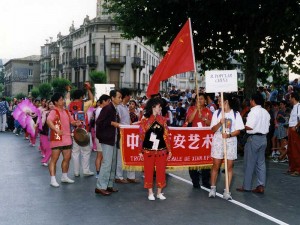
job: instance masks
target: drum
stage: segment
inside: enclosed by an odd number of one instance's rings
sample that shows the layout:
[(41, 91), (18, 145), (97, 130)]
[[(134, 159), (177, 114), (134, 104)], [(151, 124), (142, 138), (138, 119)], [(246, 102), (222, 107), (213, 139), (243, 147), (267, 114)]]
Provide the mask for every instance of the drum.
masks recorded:
[(73, 133), (73, 136), (75, 141), (79, 146), (83, 147), (88, 146), (90, 142), (90, 138), (88, 132), (83, 128), (76, 128)]

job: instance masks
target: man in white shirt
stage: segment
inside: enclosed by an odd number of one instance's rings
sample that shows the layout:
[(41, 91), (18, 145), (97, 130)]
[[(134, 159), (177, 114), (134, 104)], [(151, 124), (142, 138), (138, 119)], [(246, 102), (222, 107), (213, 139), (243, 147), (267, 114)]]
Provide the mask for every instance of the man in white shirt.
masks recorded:
[(263, 96), (259, 93), (257, 93), (252, 95), (250, 102), (251, 109), (248, 115), (247, 120), (245, 127), (246, 131), (249, 136), (246, 144), (244, 150), (244, 177), (243, 186), (237, 189), (237, 191), (244, 192), (249, 192), (252, 188), (252, 179), (254, 171), (256, 172), (257, 182), (257, 187), (251, 192), (263, 194), (266, 181), (265, 151), (267, 146), (267, 140), (266, 135), (269, 131), (270, 121), (270, 116), (268, 112), (262, 107), (263, 103)]
[[(120, 136), (118, 141), (117, 148), (117, 164), (115, 182), (123, 184), (128, 183), (139, 183), (139, 182), (135, 177), (135, 171), (127, 171), (127, 179), (123, 179), (125, 178), (123, 176), (124, 172), (122, 168), (122, 160), (120, 146), (121, 145), (120, 140)], [(128, 88), (123, 88), (119, 91), (121, 91), (122, 97), (122, 103), (116, 107), (119, 115), (121, 125), (131, 125), (129, 110), (127, 106), (128, 101), (129, 102), (131, 93)]]
[(300, 176), (300, 136), (296, 131), (297, 128), (300, 127), (300, 111), (299, 94), (296, 92), (294, 92), (290, 94), (290, 102), (293, 107), (290, 116), (289, 122), (288, 139), (288, 151), (287, 151), (289, 162), (289, 169), (288, 173), (292, 176), (296, 177)]

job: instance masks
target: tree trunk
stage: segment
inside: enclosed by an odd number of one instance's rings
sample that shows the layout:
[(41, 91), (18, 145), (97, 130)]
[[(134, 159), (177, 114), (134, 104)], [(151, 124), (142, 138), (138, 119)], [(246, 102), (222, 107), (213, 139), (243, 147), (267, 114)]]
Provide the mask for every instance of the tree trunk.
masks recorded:
[(258, 41), (254, 38), (249, 37), (247, 46), (245, 48), (246, 61), (245, 66), (245, 73), (244, 92), (244, 97), (250, 99), (251, 95), (257, 92), (257, 82), (258, 68), (259, 48), (257, 42)]

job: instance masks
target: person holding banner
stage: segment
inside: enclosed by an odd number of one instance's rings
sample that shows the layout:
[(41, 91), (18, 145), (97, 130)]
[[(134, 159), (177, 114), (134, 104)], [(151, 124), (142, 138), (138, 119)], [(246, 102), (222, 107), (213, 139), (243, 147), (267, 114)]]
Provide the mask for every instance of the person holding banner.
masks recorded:
[(157, 98), (153, 98), (148, 100), (145, 108), (145, 113), (143, 118), (141, 121), (139, 130), (140, 144), (140, 148), (141, 152), (139, 155), (144, 161), (144, 188), (148, 189), (148, 199), (151, 201), (155, 200), (153, 192), (153, 179), (154, 167), (156, 167), (157, 198), (161, 200), (165, 200), (167, 198), (163, 195), (162, 190), (166, 185), (166, 177), (165, 173), (167, 161), (167, 158), (171, 158), (172, 155), (168, 129), (166, 117), (165, 119), (161, 114), (162, 108), (162, 101)]
[[(211, 188), (209, 193), (209, 197), (211, 198), (216, 196), (216, 183), (218, 175), (219, 170), (222, 164), (224, 157), (224, 151), (223, 138), (226, 138), (227, 155), (228, 175), (228, 179), (229, 187), (231, 182), (233, 174), (233, 162), (237, 157), (237, 137), (240, 133), (240, 129), (241, 130), (245, 129), (241, 116), (238, 111), (239, 108), (238, 99), (231, 94), (224, 94), (224, 101), (223, 103), (224, 109), (220, 108), (221, 109), (215, 111), (213, 115), (211, 124), (211, 128), (214, 133), (211, 150), (211, 156), (213, 159), (213, 165), (211, 171)], [(232, 199), (230, 192), (226, 192), (226, 189), (224, 189), (223, 198), (227, 200)], [(223, 119), (221, 110), (224, 110), (225, 115)], [(225, 122), (225, 132), (222, 128)]]
[[(210, 109), (205, 106), (207, 99), (205, 94), (203, 93), (199, 93), (199, 95), (195, 97), (196, 105), (192, 106), (190, 106), (187, 112), (187, 122), (191, 124), (192, 127), (206, 127), (210, 126), (212, 115)], [(189, 173), (192, 180), (193, 186), (195, 188), (199, 189), (200, 187), (200, 172), (197, 170), (193, 169), (189, 169)], [(203, 186), (207, 188), (210, 188), (210, 169), (201, 169), (202, 181)]]

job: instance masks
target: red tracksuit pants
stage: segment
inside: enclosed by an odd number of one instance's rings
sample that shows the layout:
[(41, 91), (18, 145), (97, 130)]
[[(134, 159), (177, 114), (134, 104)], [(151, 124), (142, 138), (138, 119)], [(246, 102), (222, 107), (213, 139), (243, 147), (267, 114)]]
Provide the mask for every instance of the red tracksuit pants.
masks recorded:
[(166, 150), (156, 151), (151, 151), (145, 150), (144, 153), (144, 177), (145, 175), (144, 182), (144, 188), (153, 188), (153, 179), (154, 169), (156, 166), (156, 183), (158, 188), (162, 188), (166, 186), (166, 175), (165, 175), (167, 159), (167, 152)]

